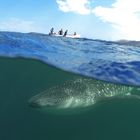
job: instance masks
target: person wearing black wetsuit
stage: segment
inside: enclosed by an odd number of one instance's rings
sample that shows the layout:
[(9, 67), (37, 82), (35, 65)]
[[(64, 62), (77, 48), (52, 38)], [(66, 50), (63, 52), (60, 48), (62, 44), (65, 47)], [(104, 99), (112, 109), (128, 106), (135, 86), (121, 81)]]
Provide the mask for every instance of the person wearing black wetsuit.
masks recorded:
[(63, 30), (61, 29), (58, 33), (59, 35), (63, 35)]
[(54, 34), (54, 29), (53, 26), (50, 30), (49, 36), (50, 35)]
[(66, 30), (63, 36), (66, 37), (68, 30)]

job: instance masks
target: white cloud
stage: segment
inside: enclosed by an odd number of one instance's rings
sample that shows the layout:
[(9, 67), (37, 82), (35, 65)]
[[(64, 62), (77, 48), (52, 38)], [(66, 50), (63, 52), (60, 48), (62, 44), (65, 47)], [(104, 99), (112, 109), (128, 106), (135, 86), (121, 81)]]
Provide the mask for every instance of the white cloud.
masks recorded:
[(5, 21), (0, 21), (0, 30), (3, 31), (9, 31), (24, 32), (39, 32), (40, 30), (40, 28), (36, 26), (34, 22), (32, 21), (28, 21), (20, 19), (15, 18), (11, 18)]
[(100, 6), (94, 8), (92, 12), (104, 22), (110, 23), (111, 24), (113, 28), (117, 29), (119, 32), (120, 40), (121, 38), (125, 39), (136, 40), (140, 40), (140, 0), (116, 0), (116, 2), (109, 8), (104, 7)]
[(58, 0), (56, 1), (58, 5), (60, 10), (64, 12), (72, 12), (84, 15), (89, 14), (91, 13), (89, 12), (91, 12), (89, 7), (90, 5), (90, 4), (89, 0)]

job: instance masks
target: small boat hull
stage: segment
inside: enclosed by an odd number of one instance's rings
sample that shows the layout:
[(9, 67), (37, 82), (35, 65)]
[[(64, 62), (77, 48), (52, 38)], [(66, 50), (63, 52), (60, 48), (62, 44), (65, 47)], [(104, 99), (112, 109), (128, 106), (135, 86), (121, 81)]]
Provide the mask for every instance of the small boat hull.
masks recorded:
[(57, 34), (51, 34), (51, 36), (63, 37), (72, 38), (80, 38), (80, 35), (79, 34), (75, 35), (67, 35), (65, 36)]

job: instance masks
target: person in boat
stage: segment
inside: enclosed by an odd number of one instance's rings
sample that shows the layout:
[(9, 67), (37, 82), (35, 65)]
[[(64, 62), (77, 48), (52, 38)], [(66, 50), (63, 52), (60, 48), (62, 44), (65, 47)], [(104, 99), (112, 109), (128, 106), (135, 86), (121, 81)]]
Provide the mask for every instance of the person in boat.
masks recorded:
[(54, 29), (53, 26), (50, 30), (50, 31), (49, 35), (53, 35), (54, 33)]
[(63, 36), (66, 37), (66, 36), (68, 32), (68, 30), (66, 30)]
[(58, 33), (59, 35), (63, 35), (63, 30), (61, 29)]
[(77, 34), (75, 31), (73, 35), (76, 36)]

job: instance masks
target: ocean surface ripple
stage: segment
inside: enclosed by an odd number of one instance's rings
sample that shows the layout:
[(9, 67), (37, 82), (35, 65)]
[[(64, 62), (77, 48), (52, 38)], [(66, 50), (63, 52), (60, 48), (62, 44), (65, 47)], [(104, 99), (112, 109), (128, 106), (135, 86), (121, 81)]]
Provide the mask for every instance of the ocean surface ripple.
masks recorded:
[(17, 57), (32, 58), (40, 60), (46, 63), (62, 69), (68, 71), (83, 75), (97, 79), (115, 83), (118, 83), (130, 85), (140, 86), (140, 42), (132, 41), (120, 41), (116, 42), (110, 41), (97, 40), (82, 38), (76, 39), (60, 37), (51, 36), (43, 34), (35, 33), (26, 33), (4, 32), (0, 32), (0, 56), (9, 57)]

